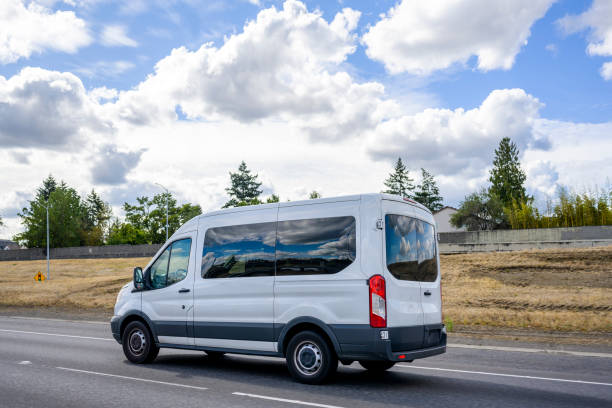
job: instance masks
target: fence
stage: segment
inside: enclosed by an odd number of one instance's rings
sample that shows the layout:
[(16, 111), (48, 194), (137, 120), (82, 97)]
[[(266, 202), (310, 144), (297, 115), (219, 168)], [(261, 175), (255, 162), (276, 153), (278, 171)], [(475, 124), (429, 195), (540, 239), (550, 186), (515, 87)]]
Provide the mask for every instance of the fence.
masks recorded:
[[(146, 245), (119, 245), (97, 246), (70, 247), (64, 248), (50, 248), (50, 258), (55, 259), (74, 259), (97, 258), (147, 257), (151, 257), (158, 251), (161, 246), (160, 244)], [(0, 261), (35, 260), (46, 259), (45, 250), (40, 248), (33, 248), (29, 249), (7, 250), (0, 251)]]

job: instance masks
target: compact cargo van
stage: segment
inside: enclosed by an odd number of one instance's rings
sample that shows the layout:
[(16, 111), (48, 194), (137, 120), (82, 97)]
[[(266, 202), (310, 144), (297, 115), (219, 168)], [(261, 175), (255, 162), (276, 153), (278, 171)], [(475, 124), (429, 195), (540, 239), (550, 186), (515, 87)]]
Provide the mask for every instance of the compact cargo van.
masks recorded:
[(201, 215), (187, 222), (165, 243), (145, 268), (134, 268), (134, 282), (123, 287), (118, 295), (111, 324), (113, 336), (122, 346), (127, 359), (135, 363), (152, 362), (162, 347), (205, 351), (209, 358), (219, 359), (226, 353), (235, 353), (285, 357), (290, 373), (297, 381), (320, 384), (336, 372), (338, 361), (348, 365), (357, 360), (367, 370), (384, 371), (399, 361), (406, 362), (443, 353), (446, 349), (446, 331), (442, 323), (440, 274), (436, 227), (432, 214), (423, 206), (411, 200), (385, 194), (360, 195), (234, 208)]

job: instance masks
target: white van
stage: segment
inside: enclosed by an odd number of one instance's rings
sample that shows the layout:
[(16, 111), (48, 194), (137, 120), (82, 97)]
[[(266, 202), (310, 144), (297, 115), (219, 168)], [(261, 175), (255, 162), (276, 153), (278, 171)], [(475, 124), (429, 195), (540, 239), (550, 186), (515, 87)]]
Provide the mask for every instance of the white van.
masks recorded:
[(134, 268), (134, 282), (122, 288), (118, 295), (111, 324), (113, 334), (129, 360), (135, 363), (152, 362), (162, 347), (205, 351), (210, 358), (220, 358), (225, 353), (235, 353), (285, 357), (291, 375), (300, 382), (321, 383), (336, 372), (338, 361), (348, 365), (357, 360), (367, 370), (383, 371), (399, 361), (407, 361), (444, 353), (446, 349), (446, 332), (442, 321), (439, 261), (434, 217), (425, 207), (411, 200), (385, 194), (360, 195), (234, 208), (213, 212), (196, 217), (185, 224), (167, 241), (144, 269)]

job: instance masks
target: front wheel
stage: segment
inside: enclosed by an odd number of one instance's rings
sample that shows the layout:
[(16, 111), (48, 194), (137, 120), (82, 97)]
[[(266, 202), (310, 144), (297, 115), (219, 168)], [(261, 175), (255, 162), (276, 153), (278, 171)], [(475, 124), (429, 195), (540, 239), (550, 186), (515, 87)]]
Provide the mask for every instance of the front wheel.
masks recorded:
[(322, 383), (328, 379), (336, 372), (338, 364), (337, 357), (326, 341), (317, 333), (310, 331), (304, 331), (294, 336), (290, 341), (287, 348), (286, 358), (289, 371), (293, 378), (300, 382), (310, 384), (318, 384)]
[(139, 321), (135, 321), (128, 324), (123, 333), (122, 342), (123, 350), (126, 357), (131, 362), (139, 364), (152, 362), (157, 356), (159, 352), (159, 347), (157, 347), (147, 326), (143, 323)]
[(395, 362), (389, 361), (358, 361), (361, 366), (369, 371), (374, 372), (381, 372), (385, 371), (389, 369), (395, 365)]

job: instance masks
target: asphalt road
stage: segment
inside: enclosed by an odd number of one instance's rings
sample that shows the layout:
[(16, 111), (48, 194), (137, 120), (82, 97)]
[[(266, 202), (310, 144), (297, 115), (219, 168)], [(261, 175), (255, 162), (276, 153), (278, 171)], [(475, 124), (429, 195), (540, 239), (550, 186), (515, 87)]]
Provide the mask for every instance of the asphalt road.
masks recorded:
[(465, 348), (450, 348), (445, 355), (399, 364), (383, 375), (370, 375), (356, 364), (340, 367), (335, 381), (325, 386), (310, 386), (292, 382), (283, 360), (230, 355), (218, 362), (210, 361), (203, 352), (191, 351), (162, 350), (156, 361), (149, 365), (133, 365), (124, 358), (120, 345), (113, 341), (108, 324), (0, 317), (0, 407), (182, 407), (344, 407), (348, 408), (393, 406), (410, 407), (549, 407), (612, 407), (612, 358), (516, 352)]

